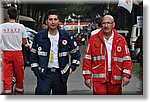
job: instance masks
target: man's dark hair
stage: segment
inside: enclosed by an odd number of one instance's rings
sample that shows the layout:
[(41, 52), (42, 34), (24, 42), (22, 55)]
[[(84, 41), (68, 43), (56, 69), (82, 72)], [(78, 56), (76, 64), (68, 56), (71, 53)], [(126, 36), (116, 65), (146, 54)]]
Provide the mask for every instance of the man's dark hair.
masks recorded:
[(59, 16), (59, 14), (57, 10), (55, 9), (51, 9), (47, 12), (47, 16), (46, 16), (48, 20), (48, 16), (51, 15), (55, 15)]
[(98, 24), (99, 28), (100, 26), (101, 28), (102, 18), (101, 16), (97, 17), (96, 17), (94, 21), (94, 22)]
[(10, 19), (16, 19), (16, 18), (18, 14), (17, 9), (15, 7), (11, 7), (9, 8), (7, 13), (8, 13)]

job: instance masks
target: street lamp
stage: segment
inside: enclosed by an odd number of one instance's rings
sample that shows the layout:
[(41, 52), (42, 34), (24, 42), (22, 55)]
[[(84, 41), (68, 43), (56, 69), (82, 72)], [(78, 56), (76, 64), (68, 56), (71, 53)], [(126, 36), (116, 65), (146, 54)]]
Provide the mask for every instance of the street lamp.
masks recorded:
[(66, 31), (66, 24), (67, 18), (65, 16), (64, 26), (63, 27)]
[(77, 19), (78, 23), (78, 28), (77, 26), (78, 30), (78, 34), (80, 34), (80, 21), (81, 15), (75, 15), (73, 12), (72, 14), (72, 18)]
[(80, 15), (78, 15), (78, 34), (80, 34)]

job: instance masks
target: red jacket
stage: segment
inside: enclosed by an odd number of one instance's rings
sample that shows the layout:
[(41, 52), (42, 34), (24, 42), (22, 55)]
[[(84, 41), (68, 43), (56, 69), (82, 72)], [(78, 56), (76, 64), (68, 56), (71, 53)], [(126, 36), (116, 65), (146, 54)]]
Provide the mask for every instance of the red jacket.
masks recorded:
[[(83, 74), (85, 80), (87, 79), (91, 79), (91, 77), (93, 81), (98, 81), (102, 83), (107, 82), (109, 81), (108, 64), (107, 50), (105, 44), (104, 39), (102, 35), (102, 29), (100, 32), (92, 36), (88, 42), (87, 48), (86, 48), (85, 52), (85, 56), (83, 62), (82, 68)], [(114, 28), (114, 36), (113, 40), (112, 49), (111, 63), (112, 75), (111, 80), (112, 84), (121, 84), (122, 82), (122, 77), (124, 77), (131, 78), (132, 70), (132, 62), (126, 40), (125, 39), (122, 35), (118, 34), (116, 30)]]

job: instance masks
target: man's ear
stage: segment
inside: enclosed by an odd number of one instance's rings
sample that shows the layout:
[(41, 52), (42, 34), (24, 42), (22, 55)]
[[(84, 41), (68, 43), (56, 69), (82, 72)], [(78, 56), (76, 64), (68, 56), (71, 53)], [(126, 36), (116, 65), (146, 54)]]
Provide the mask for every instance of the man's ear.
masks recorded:
[(46, 19), (45, 23), (48, 24)]
[(113, 22), (113, 29), (115, 26), (115, 22)]

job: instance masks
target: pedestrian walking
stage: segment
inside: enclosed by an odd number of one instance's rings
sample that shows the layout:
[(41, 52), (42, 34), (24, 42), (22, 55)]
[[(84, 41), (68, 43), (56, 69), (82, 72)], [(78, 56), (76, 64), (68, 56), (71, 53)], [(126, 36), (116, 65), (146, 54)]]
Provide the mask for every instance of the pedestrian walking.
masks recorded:
[(51, 94), (56, 95), (66, 95), (67, 93), (67, 82), (69, 74), (70, 74), (79, 66), (80, 62), (80, 53), (79, 48), (76, 41), (74, 40), (73, 36), (70, 36), (66, 30), (63, 30), (58, 27), (59, 23), (59, 15), (56, 9), (50, 9), (47, 13), (46, 18), (47, 16), (46, 24), (47, 22), (48, 28), (48, 29), (40, 31), (36, 34), (31, 50), (30, 58), (30, 62), (32, 70), (37, 78), (37, 86), (35, 92), (36, 95), (47, 95)]
[(115, 27), (115, 25), (114, 18), (110, 15), (105, 15), (102, 19), (102, 30), (100, 30), (100, 32), (92, 36), (91, 37), (88, 43), (87, 47), (85, 51), (85, 57), (83, 61), (83, 67), (82, 65), (83, 74), (85, 81), (86, 86), (90, 88), (93, 88), (93, 94), (99, 95), (97, 94), (106, 95), (121, 95), (122, 93), (122, 87), (128, 84), (131, 77), (132, 71), (132, 63), (129, 50), (125, 39), (122, 35), (118, 34), (117, 30), (113, 28)]
[(15, 94), (23, 94), (24, 90), (23, 82), (24, 78), (24, 62), (22, 52), (22, 43), (25, 47), (27, 41), (25, 32), (26, 32), (24, 25), (17, 23), (16, 20), (18, 13), (17, 15), (17, 11), (15, 7), (10, 7), (8, 10), (8, 22), (1, 24), (0, 27), (1, 41), (2, 45), (1, 48), (3, 53), (2, 56), (2, 74), (4, 86), (3, 90), (3, 94), (9, 95), (12, 94), (13, 90), (12, 91), (13, 83), (12, 84), (13, 75), (16, 79)]

